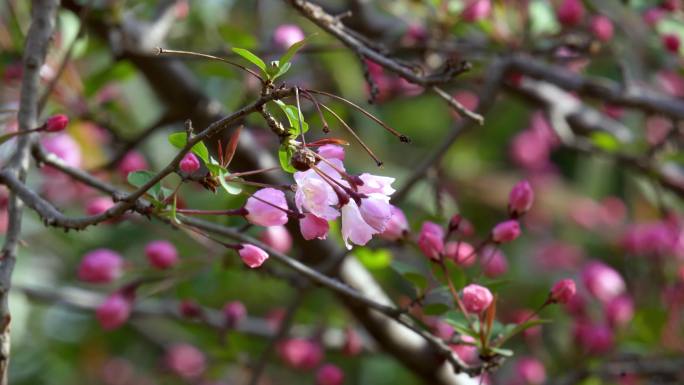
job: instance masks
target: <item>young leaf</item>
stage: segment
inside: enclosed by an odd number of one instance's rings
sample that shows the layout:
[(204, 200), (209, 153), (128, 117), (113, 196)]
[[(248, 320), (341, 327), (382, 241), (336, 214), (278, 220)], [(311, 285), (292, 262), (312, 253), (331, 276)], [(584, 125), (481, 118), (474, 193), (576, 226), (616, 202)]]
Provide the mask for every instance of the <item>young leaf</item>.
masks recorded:
[(272, 76), (272, 80), (274, 80), (285, 74), (287, 72), (288, 72), (291, 67), (291, 63), (286, 63), (278, 67), (278, 72), (276, 73)]
[(233, 53), (234, 52), (255, 65), (262, 70), (263, 74), (268, 74), (268, 70), (266, 65), (263, 60), (248, 50), (241, 48), (232, 48)]
[(223, 156), (224, 167), (228, 167), (233, 158), (237, 148), (239, 141), (241, 130), (244, 126), (238, 126), (235, 130), (231, 136), (228, 144), (225, 150), (225, 154)]
[[(288, 105), (282, 102), (283, 101), (275, 100), (276, 103), (281, 109), (285, 114), (288, 120), (289, 124), (291, 128), (289, 131), (292, 135), (299, 135), (300, 131), (299, 118), (299, 112), (296, 106), (292, 105)], [(309, 131), (309, 125), (304, 121), (302, 121), (302, 130), (304, 134)]]
[[(136, 187), (141, 187), (147, 183), (153, 178), (155, 174), (149, 171), (145, 170), (140, 170), (129, 173), (127, 177), (128, 183)], [(162, 187), (160, 183), (156, 183), (156, 184), (152, 186), (148, 192), (155, 197), (159, 196)]]
[(292, 57), (308, 42), (306, 41), (315, 35), (313, 34), (300, 41), (295, 43), (289, 47), (287, 51), (283, 54), (279, 60), (280, 66), (283, 66), (291, 61)]
[(426, 315), (432, 316), (436, 316), (441, 315), (448, 311), (451, 308), (447, 305), (442, 303), (432, 303), (434, 304), (429, 304), (424, 306), (423, 309), (423, 313)]
[(225, 177), (229, 175), (230, 174), (226, 171), (222, 170), (219, 174), (218, 178), (221, 185), (228, 194), (233, 195), (237, 195), (241, 193), (242, 192), (242, 188), (239, 184), (226, 181)]
[(504, 331), (499, 340), (497, 341), (496, 346), (501, 346), (509, 339), (517, 334), (522, 332), (532, 327), (551, 322), (549, 320), (541, 319), (531, 319), (529, 321), (515, 325), (507, 325), (504, 327)]
[(508, 357), (512, 357), (514, 354), (515, 353), (511, 350), (509, 349), (505, 349), (493, 347), (491, 348), (489, 348), (489, 350), (502, 356)]
[(286, 145), (280, 146), (278, 154), (281, 167), (283, 170), (289, 173), (293, 173), (297, 171), (291, 164), (290, 160), (293, 154), (290, 146)]
[[(208, 149), (204, 143), (201, 141), (192, 146), (191, 152), (198, 156), (199, 158), (203, 160), (205, 164), (209, 164), (210, 162)], [(177, 132), (169, 135), (168, 138), (169, 142), (175, 147), (179, 149), (183, 149), (187, 143), (187, 134), (184, 132)]]

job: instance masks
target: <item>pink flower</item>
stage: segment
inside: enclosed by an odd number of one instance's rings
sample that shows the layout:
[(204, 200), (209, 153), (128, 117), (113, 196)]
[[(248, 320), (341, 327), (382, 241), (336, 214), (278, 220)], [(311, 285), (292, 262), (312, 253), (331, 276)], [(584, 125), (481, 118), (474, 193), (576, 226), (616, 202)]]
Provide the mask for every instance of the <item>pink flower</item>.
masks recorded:
[(520, 166), (532, 170), (543, 170), (550, 164), (549, 157), (551, 151), (551, 147), (547, 140), (539, 133), (529, 129), (520, 132), (512, 139), (510, 150), (513, 161)]
[(588, 353), (598, 355), (604, 354), (610, 351), (614, 345), (614, 338), (613, 331), (605, 325), (599, 325), (589, 324), (584, 321), (580, 321), (575, 327), (576, 340), (581, 344)]
[(530, 385), (540, 385), (544, 383), (546, 379), (546, 373), (543, 364), (537, 359), (530, 357), (523, 357), (518, 360), (516, 364), (516, 372), (519, 378), (522, 379), (525, 384)]
[(380, 237), (387, 240), (394, 241), (398, 240), (404, 237), (409, 228), (407, 219), (402, 211), (398, 207), (391, 205), (390, 208), (391, 212), (391, 216), (389, 220), (386, 224), (383, 232), (379, 234)]
[(585, 286), (590, 293), (602, 302), (606, 303), (624, 293), (626, 288), (624, 281), (618, 272), (604, 263), (596, 261), (592, 261), (585, 266), (582, 272), (582, 278)]
[(391, 206), (388, 199), (384, 196), (380, 194), (370, 194), (369, 197), (361, 200), (361, 206), (359, 207), (361, 215), (364, 221), (378, 233), (384, 232), (387, 223), (390, 219), (392, 215)]
[(156, 240), (147, 244), (145, 248), (145, 254), (150, 265), (158, 269), (166, 269), (171, 267), (178, 263), (178, 254), (177, 250), (173, 244), (164, 240)]
[(517, 220), (507, 220), (496, 225), (492, 230), (492, 238), (494, 242), (499, 243), (503, 243), (510, 242), (516, 239), (520, 236), (521, 232), (519, 224)]
[(69, 123), (69, 119), (66, 115), (62, 114), (58, 114), (50, 117), (47, 120), (44, 127), (47, 132), (58, 132), (64, 130)]
[(64, 162), (64, 164), (70, 167), (77, 168), (81, 167), (81, 152), (79, 144), (68, 134), (64, 133), (44, 137), (41, 142), (47, 152), (52, 153)]
[(319, 368), (316, 374), (316, 385), (341, 385), (344, 381), (344, 374), (342, 370), (336, 366), (332, 364), (325, 364)]
[(111, 250), (102, 248), (91, 251), (84, 256), (79, 266), (78, 273), (79, 279), (86, 282), (95, 283), (108, 283), (114, 281), (122, 275), (123, 263), (122, 257), (117, 253)]
[(463, 304), (466, 310), (470, 313), (480, 314), (488, 308), (493, 301), (493, 295), (487, 288), (476, 284), (470, 284), (463, 288), (462, 295)]
[(306, 213), (303, 218), (299, 220), (300, 226), (300, 230), (304, 239), (308, 240), (317, 239), (326, 239), (329, 229), (329, 225), (327, 221), (312, 214)]
[[(328, 182), (324, 180), (313, 170), (306, 170), (308, 171), (294, 173), (294, 178), (297, 185), (297, 189), (295, 193), (295, 204), (300, 211), (308, 212), (320, 218), (328, 220), (334, 220), (340, 215), (339, 211), (334, 207), (338, 204), (338, 196)], [(342, 179), (338, 172), (331, 168), (328, 164), (321, 162), (319, 164), (321, 171), (335, 180), (341, 181)], [(335, 159), (329, 159), (330, 162), (341, 167), (342, 165), (340, 161)]]
[(681, 0), (663, 0), (660, 5), (660, 9), (661, 8), (667, 11), (672, 12), (679, 10), (681, 7)]
[(317, 149), (318, 154), (327, 159), (337, 159), (344, 162), (345, 155), (345, 151), (343, 147), (336, 145), (327, 144), (320, 147)]
[(128, 176), (129, 173), (146, 169), (149, 165), (143, 155), (136, 151), (129, 151), (120, 162), (118, 166), (118, 171), (124, 178)]
[(470, 0), (465, 7), (461, 15), (464, 21), (469, 22), (473, 22), (488, 18), (491, 12), (491, 0)]
[(367, 223), (363, 217), (362, 213), (354, 200), (350, 199), (348, 203), (342, 207), (342, 236), (347, 249), (352, 249), (351, 243), (359, 245), (365, 245), (372, 237), (372, 236), (381, 231), (374, 228)]
[(534, 192), (531, 186), (527, 180), (522, 180), (513, 187), (509, 195), (509, 211), (514, 215), (518, 216), (524, 214), (531, 209), (534, 199)]
[(445, 341), (450, 341), (454, 335), (455, 331), (453, 327), (448, 323), (440, 319), (437, 319), (432, 326), (433, 334), (441, 339)]
[(660, 88), (666, 93), (672, 96), (679, 97), (684, 97), (684, 78), (677, 71), (665, 70), (661, 70), (657, 75), (657, 82)]
[(295, 25), (291, 24), (284, 24), (279, 26), (275, 29), (273, 37), (274, 41), (281, 49), (286, 50), (292, 45), (304, 39), (305, 38), (304, 33), (301, 28)]
[(508, 264), (506, 258), (502, 252), (497, 248), (493, 247), (489, 247), (484, 249), (482, 253), (483, 257), (481, 260), (481, 263), (484, 275), (490, 278), (494, 278), (506, 273), (508, 269)]
[(387, 196), (392, 195), (396, 190), (390, 186), (395, 180), (395, 178), (379, 176), (366, 173), (362, 173), (359, 177), (363, 182), (363, 185), (358, 187), (358, 192), (365, 194), (379, 194)]
[(109, 209), (115, 205), (110, 197), (97, 197), (91, 200), (87, 203), (85, 211), (89, 215), (99, 215), (105, 212)]
[(265, 244), (275, 250), (281, 253), (286, 254), (291, 250), (293, 241), (291, 236), (288, 230), (283, 226), (269, 226), (262, 232), (260, 236), (260, 240)]
[(467, 242), (459, 241), (452, 241), (446, 243), (444, 247), (444, 253), (445, 257), (451, 259), (455, 263), (461, 266), (466, 267), (471, 266), (475, 263), (477, 259), (477, 255), (473, 246)]
[(599, 41), (606, 42), (610, 41), (612, 38), (614, 33), (614, 29), (612, 21), (608, 17), (601, 15), (596, 15), (591, 20), (591, 30), (594, 35)]
[(432, 222), (425, 221), (422, 226), (417, 243), (424, 255), (429, 258), (435, 260), (439, 260), (441, 255), (444, 251), (444, 231), (442, 227)]
[(581, 22), (584, 15), (584, 7), (581, 0), (564, 0), (558, 8), (557, 7), (556, 14), (557, 18), (560, 23), (567, 27), (572, 27), (577, 25)]
[(318, 343), (306, 339), (293, 338), (280, 343), (277, 350), (282, 360), (288, 365), (296, 369), (305, 370), (309, 370), (315, 368), (323, 358), (323, 351)]
[(178, 344), (170, 347), (166, 352), (165, 361), (166, 366), (175, 374), (185, 379), (197, 379), (206, 371), (206, 363), (204, 354), (194, 346), (187, 344)]
[(634, 315), (634, 304), (631, 298), (627, 295), (623, 295), (610, 300), (605, 307), (605, 312), (606, 318), (610, 326), (615, 327), (623, 326), (629, 323), (632, 319)]
[(238, 252), (242, 260), (248, 267), (253, 268), (257, 268), (261, 266), (269, 257), (269, 256), (265, 251), (260, 248), (250, 244), (242, 244)]
[(342, 350), (345, 355), (350, 356), (355, 356), (361, 353), (363, 349), (363, 342), (360, 335), (351, 327), (345, 328), (344, 340), (344, 344)]
[(552, 288), (549, 296), (550, 300), (556, 303), (566, 304), (575, 296), (576, 292), (576, 287), (575, 282), (571, 279), (562, 279), (555, 284)]
[(200, 168), (200, 163), (198, 158), (192, 153), (187, 153), (179, 163), (179, 167), (181, 171), (187, 174), (190, 174), (196, 171)]
[(283, 225), (288, 222), (288, 217), (287, 212), (288, 208), (284, 193), (278, 189), (272, 188), (263, 188), (254, 193), (247, 201), (245, 208), (247, 211), (246, 219), (253, 224), (263, 226), (270, 226)]
[(662, 42), (665, 48), (670, 52), (675, 54), (679, 52), (680, 48), (680, 41), (679, 36), (678, 36), (674, 34), (666, 34), (662, 36)]
[(237, 326), (247, 315), (247, 311), (244, 305), (239, 301), (231, 301), (233, 302), (226, 303), (223, 308), (223, 312), (226, 324), (229, 328), (233, 328)]
[(117, 328), (124, 324), (129, 318), (132, 308), (132, 300), (119, 293), (114, 293), (105, 299), (103, 303), (99, 305), (96, 311), (96, 317), (104, 330), (112, 330)]
[(474, 364), (478, 361), (479, 355), (477, 346), (474, 346), (476, 342), (474, 338), (468, 335), (460, 335), (460, 341), (464, 343), (450, 345), (450, 347), (455, 354), (463, 361), (468, 364)]

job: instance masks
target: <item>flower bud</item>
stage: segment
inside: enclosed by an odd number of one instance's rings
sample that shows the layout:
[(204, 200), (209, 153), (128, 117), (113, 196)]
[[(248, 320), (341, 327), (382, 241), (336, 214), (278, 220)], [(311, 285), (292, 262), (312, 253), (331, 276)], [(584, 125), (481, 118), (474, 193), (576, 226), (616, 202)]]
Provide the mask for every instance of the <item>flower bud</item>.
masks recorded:
[(118, 328), (126, 322), (130, 316), (132, 308), (132, 300), (119, 293), (114, 293), (105, 299), (103, 303), (99, 305), (96, 311), (96, 317), (101, 326), (104, 330), (112, 330)]
[(117, 253), (108, 249), (96, 249), (86, 254), (79, 265), (78, 274), (79, 279), (86, 282), (95, 283), (108, 283), (114, 281), (122, 275), (123, 263), (122, 257)]
[(592, 261), (585, 266), (582, 272), (582, 279), (585, 286), (589, 292), (591, 294), (602, 302), (606, 303), (624, 293), (626, 288), (625, 282), (617, 271), (602, 262)]
[(634, 304), (631, 298), (626, 295), (622, 295), (613, 299), (605, 305), (605, 311), (606, 319), (611, 327), (620, 327), (629, 323), (632, 319), (634, 315)]
[(305, 38), (304, 33), (301, 28), (296, 25), (288, 24), (284, 24), (277, 27), (274, 32), (273, 39), (275, 43), (280, 48), (284, 50), (288, 49), (289, 47)]
[(471, 284), (462, 289), (462, 298), (465, 309), (470, 313), (479, 314), (486, 310), (493, 302), (493, 295), (487, 288), (476, 284)]
[(481, 20), (486, 18), (490, 15), (492, 6), (491, 5), (491, 0), (470, 0), (466, 5), (461, 15), (462, 19), (467, 22), (473, 22)]
[(482, 254), (481, 252), (482, 257), (480, 261), (484, 275), (490, 278), (495, 278), (506, 273), (508, 269), (508, 264), (506, 258), (503, 253), (497, 248), (489, 246), (483, 249)]
[(682, 5), (680, 0), (663, 0), (660, 5), (660, 8), (669, 12), (674, 12), (680, 9)]
[(442, 227), (432, 222), (425, 221), (422, 226), (418, 241), (418, 245), (425, 256), (433, 260), (439, 260), (444, 250), (444, 231)]
[(584, 15), (584, 7), (581, 0), (564, 0), (557, 9), (556, 14), (558, 21), (563, 25), (567, 27), (572, 27), (577, 25), (581, 22)]
[(224, 315), (227, 327), (234, 328), (246, 317), (247, 313), (245, 306), (239, 301), (233, 301), (224, 305), (223, 310)]
[(118, 166), (118, 171), (124, 178), (128, 176), (129, 173), (146, 169), (149, 165), (143, 155), (136, 151), (129, 151), (120, 162)]
[(386, 223), (384, 232), (380, 233), (379, 236), (380, 237), (387, 240), (394, 241), (398, 240), (404, 237), (409, 228), (407, 219), (401, 209), (395, 206), (390, 205), (391, 216), (388, 222)]
[(580, 343), (586, 352), (595, 355), (601, 355), (610, 351), (614, 345), (614, 335), (612, 330), (605, 325), (599, 325), (587, 324), (582, 321), (575, 327), (576, 340)]
[(279, 344), (277, 351), (282, 360), (288, 365), (296, 369), (305, 370), (309, 370), (315, 368), (323, 358), (323, 352), (318, 343), (307, 339), (293, 338)]
[(199, 318), (203, 311), (198, 303), (190, 299), (184, 299), (179, 303), (179, 307), (178, 311), (183, 317), (190, 318)]
[(342, 350), (345, 355), (350, 356), (355, 356), (361, 353), (363, 349), (363, 342), (360, 335), (351, 327), (347, 327), (344, 334), (345, 338), (344, 343)]
[(453, 241), (451, 242), (447, 242), (444, 248), (444, 253), (445, 257), (450, 259), (459, 266), (466, 267), (472, 266), (476, 262), (477, 258), (474, 247), (470, 244), (466, 242), (460, 241)]
[(178, 263), (178, 254), (177, 250), (173, 244), (164, 240), (156, 240), (156, 241), (149, 242), (145, 248), (145, 254), (150, 265), (158, 269), (166, 269), (171, 267)]
[(680, 40), (679, 36), (678, 36), (674, 34), (666, 34), (662, 36), (662, 43), (666, 50), (672, 53), (676, 54), (679, 52), (681, 43)]
[(69, 118), (63, 114), (59, 114), (49, 117), (44, 125), (44, 129), (48, 132), (58, 132), (64, 130), (69, 122)]
[(288, 230), (283, 226), (269, 226), (262, 232), (260, 236), (260, 240), (265, 244), (271, 248), (281, 253), (285, 254), (289, 253), (292, 247), (293, 240)]
[(325, 364), (319, 368), (316, 374), (316, 385), (341, 385), (344, 381), (344, 374), (342, 370), (338, 367), (332, 364)]
[(492, 233), (492, 240), (497, 243), (505, 243), (510, 242), (516, 239), (520, 236), (521, 232), (519, 224), (517, 220), (508, 220), (498, 224), (493, 228)]
[(242, 260), (248, 267), (253, 268), (257, 268), (261, 266), (269, 257), (269, 256), (265, 251), (258, 247), (250, 244), (242, 244), (238, 252)]
[(206, 363), (204, 354), (194, 346), (187, 344), (178, 344), (170, 347), (166, 352), (165, 361), (166, 366), (175, 374), (185, 379), (191, 380), (199, 378), (206, 371)]
[(460, 341), (464, 343), (450, 345), (450, 347), (459, 358), (468, 364), (473, 364), (477, 363), (479, 357), (478, 349), (475, 345), (476, 341), (472, 336), (466, 335), (460, 335)]
[(300, 230), (304, 239), (308, 240), (317, 239), (326, 239), (328, 234), (329, 229), (329, 225), (327, 220), (318, 217), (310, 213), (306, 213), (299, 221), (300, 226)]
[(283, 192), (274, 188), (263, 188), (254, 193), (247, 201), (245, 208), (247, 211), (246, 219), (253, 224), (263, 226), (270, 226), (283, 225), (288, 222), (288, 218), (287, 214), (288, 206)]
[(591, 23), (591, 30), (596, 39), (603, 42), (607, 42), (611, 40), (613, 36), (614, 32), (614, 27), (612, 21), (608, 17), (601, 15), (597, 15), (592, 18)]
[(654, 7), (648, 9), (644, 12), (642, 17), (645, 23), (649, 26), (654, 27), (666, 16), (666, 12), (662, 9), (658, 7)]
[(192, 153), (186, 153), (182, 160), (179, 162), (179, 167), (181, 171), (187, 174), (191, 174), (196, 171), (200, 168), (200, 163), (198, 158)]
[(546, 373), (543, 364), (537, 359), (530, 357), (523, 357), (518, 360), (515, 369), (518, 377), (527, 385), (542, 385), (546, 380)]
[(509, 212), (516, 217), (524, 214), (529, 211), (532, 206), (534, 199), (534, 193), (528, 181), (524, 180), (517, 183), (512, 189), (509, 195)]
[(575, 282), (571, 279), (562, 279), (553, 286), (549, 295), (549, 299), (554, 303), (566, 304), (575, 296), (576, 292), (576, 286)]
[(110, 197), (96, 197), (89, 201), (86, 206), (85, 210), (88, 215), (99, 215), (105, 212), (109, 209), (114, 206), (114, 203)]

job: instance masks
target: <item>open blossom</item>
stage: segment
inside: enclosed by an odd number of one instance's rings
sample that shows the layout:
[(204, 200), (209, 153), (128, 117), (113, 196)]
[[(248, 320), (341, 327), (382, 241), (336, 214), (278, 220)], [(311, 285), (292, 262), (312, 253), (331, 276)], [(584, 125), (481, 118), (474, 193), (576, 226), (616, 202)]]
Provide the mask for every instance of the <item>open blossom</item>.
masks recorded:
[(118, 328), (126, 322), (130, 316), (132, 308), (132, 299), (128, 298), (120, 293), (114, 293), (105, 299), (103, 303), (99, 305), (96, 311), (96, 317), (101, 326), (104, 330), (112, 330)]
[(592, 261), (585, 266), (582, 272), (582, 277), (584, 284), (589, 292), (595, 297), (601, 301), (606, 303), (624, 293), (626, 289), (625, 282), (618, 272), (609, 266), (601, 262), (596, 261)]
[(67, 133), (58, 133), (60, 134), (46, 136), (41, 142), (47, 152), (55, 154), (59, 158), (68, 166), (74, 168), (80, 168), (82, 159), (80, 145)]
[(435, 223), (427, 221), (423, 223), (418, 240), (418, 246), (426, 257), (435, 260), (439, 260), (440, 256), (444, 251), (444, 232), (443, 228)]
[[(295, 193), (295, 203), (298, 209), (303, 212), (308, 212), (320, 218), (328, 220), (335, 220), (340, 214), (335, 206), (338, 204), (338, 197), (334, 189), (330, 186), (329, 182), (324, 180), (315, 170), (311, 169), (306, 171), (302, 171), (294, 173), (294, 178), (297, 185), (297, 189)], [(337, 181), (342, 181), (341, 175), (327, 163), (321, 161), (318, 166), (322, 173)], [(339, 169), (343, 170), (342, 162), (337, 159), (328, 159), (329, 162)], [(346, 181), (342, 184), (346, 185)]]
[(477, 314), (481, 313), (489, 307), (493, 301), (493, 295), (487, 288), (476, 284), (471, 284), (463, 288), (462, 293), (464, 307), (468, 312)]
[(316, 239), (326, 239), (329, 229), (329, 225), (327, 220), (317, 217), (314, 215), (309, 213), (305, 213), (303, 218), (299, 219), (300, 226), (300, 230), (304, 239), (309, 240)]
[(562, 279), (555, 284), (552, 288), (550, 294), (550, 300), (556, 303), (566, 304), (575, 296), (576, 292), (576, 287), (575, 282), (571, 279)]
[(266, 228), (264, 232), (261, 233), (260, 238), (261, 241), (273, 249), (281, 253), (287, 253), (291, 250), (293, 241), (291, 236), (288, 230), (283, 226), (270, 226)]
[(187, 379), (194, 379), (200, 377), (206, 369), (206, 363), (204, 354), (200, 350), (193, 346), (188, 344), (179, 344), (170, 347), (166, 352), (165, 361), (166, 365), (172, 372), (181, 377)]
[(356, 203), (352, 198), (348, 203), (342, 207), (342, 236), (348, 250), (352, 248), (351, 243), (359, 245), (364, 245), (371, 239), (373, 235), (381, 231), (379, 231), (368, 224), (363, 217), (361, 211)]
[(286, 210), (288, 210), (287, 202), (283, 192), (274, 188), (263, 188), (254, 193), (246, 202), (245, 207), (248, 213), (245, 218), (252, 224), (263, 226), (270, 226), (283, 225), (288, 222), (288, 216)]
[(344, 372), (338, 367), (332, 364), (325, 364), (319, 368), (316, 374), (316, 385), (341, 385), (344, 381)]
[(242, 260), (248, 267), (253, 268), (257, 268), (261, 266), (269, 257), (269, 256), (265, 251), (258, 247), (250, 244), (243, 244), (238, 252)]
[(337, 159), (344, 162), (345, 156), (345, 152), (343, 147), (330, 144), (320, 146), (317, 150), (318, 154), (327, 159)]
[(95, 283), (109, 283), (120, 277), (122, 273), (123, 263), (122, 257), (117, 253), (108, 249), (96, 249), (86, 254), (79, 265), (78, 274), (79, 279), (86, 282)]

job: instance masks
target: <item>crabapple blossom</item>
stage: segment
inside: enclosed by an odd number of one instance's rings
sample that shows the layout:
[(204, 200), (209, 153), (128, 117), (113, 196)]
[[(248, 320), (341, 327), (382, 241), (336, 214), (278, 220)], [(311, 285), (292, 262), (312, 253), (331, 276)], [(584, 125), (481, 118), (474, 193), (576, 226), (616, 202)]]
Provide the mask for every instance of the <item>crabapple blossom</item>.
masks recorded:
[(80, 280), (92, 283), (108, 283), (114, 281), (122, 275), (123, 263), (122, 257), (117, 253), (108, 249), (101, 248), (91, 251), (84, 256), (78, 268), (78, 276)]
[(253, 224), (263, 226), (270, 226), (283, 225), (288, 222), (288, 217), (287, 212), (288, 208), (284, 193), (280, 190), (273, 188), (264, 188), (255, 192), (247, 201), (244, 207), (247, 211), (246, 219)]
[(627, 295), (623, 295), (610, 300), (605, 306), (605, 312), (606, 318), (610, 326), (615, 327), (623, 326), (629, 323), (632, 319), (634, 315), (634, 301)]
[(292, 247), (293, 242), (292, 237), (287, 229), (283, 226), (279, 225), (280, 226), (269, 226), (261, 233), (260, 238), (261, 241), (268, 246), (277, 251), (284, 254), (289, 253)]
[(543, 364), (537, 359), (530, 357), (523, 357), (518, 360), (516, 364), (516, 372), (519, 378), (524, 381), (525, 384), (530, 385), (542, 385), (546, 379), (546, 373)]
[(58, 132), (64, 130), (69, 123), (69, 119), (66, 115), (62, 114), (58, 114), (53, 116), (52, 116), (46, 120), (44, 127), (47, 132)]
[[(338, 197), (334, 190), (326, 180), (325, 180), (312, 169), (306, 171), (302, 171), (294, 173), (294, 178), (297, 185), (297, 189), (295, 193), (295, 204), (300, 211), (308, 212), (319, 218), (327, 220), (334, 220), (340, 215), (339, 211), (334, 207), (338, 204)], [(337, 171), (330, 169), (326, 163), (319, 166), (322, 171), (335, 180), (340, 180), (341, 177)], [(328, 161), (334, 162), (335, 158)]]
[(319, 155), (327, 159), (337, 159), (344, 162), (345, 156), (345, 152), (343, 147), (335, 145), (328, 144), (319, 147), (317, 151)]
[(425, 256), (433, 260), (439, 260), (440, 256), (444, 251), (444, 232), (443, 228), (435, 223), (429, 221), (425, 221), (422, 226), (417, 243), (419, 247)]
[(309, 213), (305, 213), (303, 218), (299, 219), (300, 226), (300, 230), (304, 239), (308, 240), (317, 239), (326, 239), (329, 229), (329, 225), (327, 220), (318, 217), (314, 215)]
[(145, 248), (145, 254), (150, 265), (158, 269), (166, 269), (171, 267), (178, 263), (178, 253), (176, 247), (170, 242), (163, 240), (156, 240), (147, 244)]
[(100, 324), (104, 330), (112, 330), (118, 328), (126, 322), (130, 316), (132, 308), (132, 299), (129, 298), (120, 293), (114, 293), (105, 299), (105, 301), (98, 306), (96, 310), (96, 317)]
[(614, 344), (614, 335), (612, 330), (607, 325), (599, 324), (592, 324), (585, 321), (580, 321), (575, 327), (575, 335), (577, 336), (577, 340), (587, 353), (598, 355), (605, 354), (613, 348)]
[(258, 268), (270, 257), (265, 251), (258, 247), (251, 244), (242, 244), (238, 252), (242, 260), (248, 267), (253, 268)]
[(518, 220), (507, 220), (496, 225), (492, 230), (492, 240), (497, 243), (503, 243), (510, 242), (518, 238), (521, 232)]
[(378, 236), (387, 240), (394, 241), (403, 238), (406, 233), (409, 229), (408, 222), (402, 210), (395, 206), (390, 205), (391, 216), (385, 225), (385, 230)]
[(591, 20), (591, 29), (593, 34), (599, 41), (606, 42), (610, 41), (612, 39), (614, 32), (614, 27), (612, 21), (608, 17), (601, 15), (595, 15)]
[(493, 295), (487, 288), (476, 284), (470, 284), (463, 288), (462, 293), (464, 308), (470, 313), (480, 314), (488, 308), (493, 301)]
[(534, 192), (530, 184), (527, 180), (522, 180), (513, 187), (509, 195), (509, 211), (514, 215), (518, 216), (524, 214), (531, 209), (534, 199)]
[(123, 158), (120, 162), (118, 166), (118, 171), (123, 177), (127, 177), (129, 173), (146, 169), (148, 166), (147, 160), (145, 158), (142, 154), (136, 151), (129, 151)]
[(462, 241), (452, 241), (446, 243), (444, 247), (444, 253), (445, 257), (451, 259), (455, 263), (461, 266), (466, 267), (471, 266), (475, 263), (477, 259), (477, 255), (475, 252), (475, 248), (469, 243)]
[(483, 257), (480, 261), (484, 275), (490, 278), (494, 278), (506, 273), (508, 269), (508, 262), (505, 256), (502, 251), (497, 248), (489, 246), (484, 248), (482, 252)]
[(582, 271), (582, 279), (586, 288), (591, 294), (602, 302), (606, 303), (624, 293), (626, 288), (625, 283), (623, 279), (618, 272), (611, 267), (601, 262), (593, 261), (587, 264)]
[(191, 153), (187, 153), (182, 159), (179, 164), (179, 167), (181, 171), (187, 174), (190, 174), (196, 171), (200, 168), (200, 164), (199, 160), (195, 154)]
[(298, 338), (293, 338), (281, 342), (278, 346), (277, 351), (282, 360), (288, 365), (296, 369), (305, 370), (309, 370), (315, 368), (323, 360), (323, 352), (319, 344), (311, 340)]
[(559, 22), (563, 25), (567, 27), (572, 27), (577, 25), (581, 22), (585, 12), (584, 7), (581, 0), (562, 0), (561, 4), (556, 10), (556, 15)]
[(223, 312), (227, 327), (233, 328), (237, 326), (247, 315), (247, 311), (244, 305), (239, 301), (231, 301), (233, 302), (226, 303), (223, 308)]
[(330, 363), (322, 365), (317, 371), (316, 376), (316, 385), (341, 385), (344, 380), (344, 374), (342, 370), (338, 367)]
[(110, 197), (97, 197), (90, 200), (86, 205), (85, 212), (89, 215), (99, 215), (105, 212), (109, 209), (114, 206), (114, 203)]
[(565, 304), (569, 302), (576, 293), (576, 287), (575, 282), (571, 279), (562, 279), (553, 285), (549, 297), (552, 302), (557, 303)]
[(52, 153), (64, 162), (65, 165), (74, 168), (79, 168), (81, 165), (81, 150), (79, 145), (68, 133), (57, 133), (59, 134), (47, 136), (41, 140), (41, 142), (47, 152)]
[(372, 236), (380, 231), (368, 224), (365, 220), (361, 211), (355, 201), (352, 198), (347, 204), (343, 206), (341, 210), (342, 218), (342, 236), (347, 249), (351, 249), (352, 248), (351, 244), (364, 245), (372, 238)]
[(185, 379), (191, 380), (199, 378), (206, 371), (206, 362), (204, 354), (200, 350), (193, 346), (188, 344), (179, 344), (169, 347), (165, 356), (165, 364), (173, 373)]
[(290, 24), (284, 24), (279, 26), (274, 30), (273, 39), (276, 44), (283, 50), (288, 49), (292, 45), (304, 39), (305, 37), (304, 33), (301, 28), (296, 25)]

